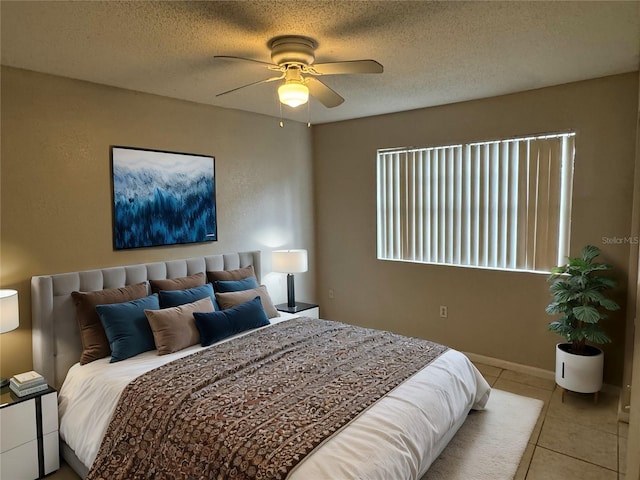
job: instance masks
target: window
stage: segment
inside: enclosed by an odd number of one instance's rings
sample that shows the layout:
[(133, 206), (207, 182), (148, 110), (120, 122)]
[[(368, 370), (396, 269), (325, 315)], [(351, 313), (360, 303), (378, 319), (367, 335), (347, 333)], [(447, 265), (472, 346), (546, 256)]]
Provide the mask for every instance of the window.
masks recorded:
[(549, 271), (553, 266), (563, 263), (568, 254), (575, 133), (563, 134), (429, 148), (379, 150), (377, 157), (377, 255), (380, 259), (529, 271)]

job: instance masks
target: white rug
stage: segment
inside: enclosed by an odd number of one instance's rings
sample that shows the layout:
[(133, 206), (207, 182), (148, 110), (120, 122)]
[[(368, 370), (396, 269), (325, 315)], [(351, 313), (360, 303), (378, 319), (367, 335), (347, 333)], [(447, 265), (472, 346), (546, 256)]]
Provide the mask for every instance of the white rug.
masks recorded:
[(421, 480), (509, 480), (513, 479), (543, 405), (541, 400), (525, 397), (499, 390), (493, 389), (485, 410), (481, 411), (471, 411), (464, 424)]

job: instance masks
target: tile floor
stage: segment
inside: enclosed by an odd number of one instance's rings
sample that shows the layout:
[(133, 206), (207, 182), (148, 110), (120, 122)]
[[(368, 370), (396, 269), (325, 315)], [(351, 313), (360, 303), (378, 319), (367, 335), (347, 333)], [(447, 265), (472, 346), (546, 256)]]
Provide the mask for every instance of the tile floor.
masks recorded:
[(566, 392), (563, 404), (561, 392), (553, 381), (491, 366), (475, 364), (489, 383), (495, 388), (521, 395), (540, 399), (544, 401), (542, 413), (532, 434), (517, 473), (514, 480), (624, 480), (624, 473), (628, 424), (617, 421), (618, 395), (600, 391), (598, 403), (594, 403), (593, 395), (578, 394)]
[[(489, 383), (495, 388), (521, 395), (540, 399), (544, 401), (542, 413), (533, 432), (514, 480), (624, 480), (624, 460), (626, 456), (626, 443), (628, 424), (617, 422), (618, 396), (601, 391), (598, 403), (594, 403), (592, 395), (566, 393), (564, 404), (561, 398), (561, 393), (553, 381), (481, 364), (475, 364)], [(49, 480), (79, 480), (78, 476), (64, 463), (59, 470), (46, 478)]]

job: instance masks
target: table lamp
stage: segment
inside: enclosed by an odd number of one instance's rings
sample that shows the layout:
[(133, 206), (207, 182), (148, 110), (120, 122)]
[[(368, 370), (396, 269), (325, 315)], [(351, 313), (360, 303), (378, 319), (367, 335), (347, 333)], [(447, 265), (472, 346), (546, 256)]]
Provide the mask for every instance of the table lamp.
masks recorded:
[(301, 249), (293, 249), (291, 250), (277, 250), (272, 252), (272, 269), (274, 272), (287, 273), (287, 306), (293, 309), (296, 305), (295, 298), (294, 277), (293, 273), (300, 273), (308, 271), (308, 261), (307, 250)]
[[(15, 329), (19, 326), (19, 317), (18, 294), (17, 290), (2, 289), (0, 292), (0, 335)], [(6, 386), (10, 381), (4, 377), (0, 377), (0, 387)]]

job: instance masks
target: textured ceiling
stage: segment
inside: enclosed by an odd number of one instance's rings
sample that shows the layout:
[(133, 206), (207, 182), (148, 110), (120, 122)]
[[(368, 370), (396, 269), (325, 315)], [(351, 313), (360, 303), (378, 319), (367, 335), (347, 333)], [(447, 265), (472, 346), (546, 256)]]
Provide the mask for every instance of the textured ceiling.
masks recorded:
[(247, 83), (267, 78), (273, 74), (259, 64), (213, 59), (213, 55), (236, 55), (271, 62), (267, 43), (274, 36), (292, 34), (307, 35), (317, 40), (316, 63), (373, 58), (384, 65), (384, 74), (323, 77), (323, 81), (347, 99), (342, 105), (329, 110), (313, 99), (309, 107), (282, 107), (282, 117), (304, 122), (321, 123), (468, 100), (638, 70), (640, 45), (640, 2), (518, 1), (501, 2), (353, 1), (225, 1), (195, 2), (7, 1), (1, 1), (1, 64), (191, 101), (277, 116), (281, 115), (274, 82), (254, 86), (217, 98), (216, 94)]

